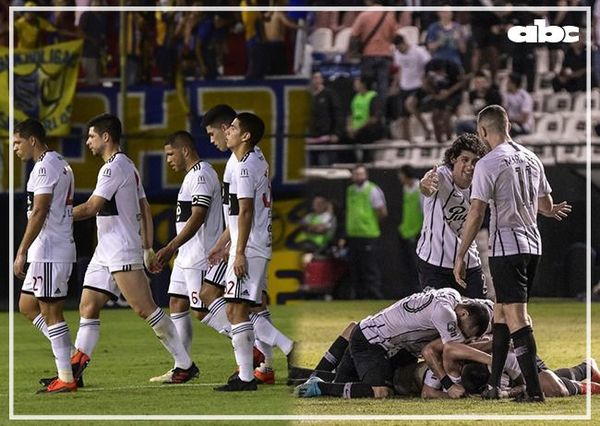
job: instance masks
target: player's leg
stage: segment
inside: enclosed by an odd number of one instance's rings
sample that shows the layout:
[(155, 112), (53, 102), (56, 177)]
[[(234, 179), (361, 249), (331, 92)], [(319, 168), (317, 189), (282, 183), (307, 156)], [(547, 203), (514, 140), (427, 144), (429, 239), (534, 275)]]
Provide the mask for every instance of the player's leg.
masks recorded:
[(228, 320), (225, 306), (226, 304), (225, 299), (223, 298), (225, 286), (225, 275), (227, 268), (227, 262), (222, 262), (211, 267), (204, 278), (202, 287), (200, 291), (200, 298), (202, 302), (208, 309), (208, 314), (202, 320), (203, 323), (214, 329), (219, 333), (231, 337), (231, 325)]
[(120, 290), (128, 301), (133, 310), (150, 325), (163, 345), (173, 357), (174, 361), (173, 379), (171, 383), (183, 383), (197, 376), (199, 372), (196, 366), (192, 361), (186, 350), (172, 321), (155, 303), (152, 296), (147, 278), (142, 268), (127, 271), (117, 270), (112, 271), (113, 276)]
[(318, 364), (316, 365), (315, 370), (329, 371), (333, 371), (339, 364), (349, 343), (350, 335), (358, 323), (352, 322), (348, 324), (348, 325), (336, 339), (324, 354)]
[(188, 354), (191, 355), (192, 333), (192, 323), (189, 310), (190, 304), (189, 300), (190, 296), (186, 283), (184, 270), (175, 263), (171, 274), (168, 292), (170, 297), (169, 306), (170, 317), (177, 331)]
[(583, 361), (583, 362), (575, 366), (568, 368), (561, 368), (553, 371), (560, 377), (561, 377), (576, 381), (581, 381), (587, 379), (587, 367), (589, 363), (591, 374), (591, 381), (596, 383), (600, 382), (600, 371), (594, 358), (592, 358), (587, 361)]
[(33, 290), (32, 285), (34, 281), (30, 278), (28, 281), (29, 273), (24, 282), (20, 293), (18, 305), (20, 313), (24, 315), (45, 337), (49, 339), (48, 328), (40, 309), (38, 301), (33, 294)]

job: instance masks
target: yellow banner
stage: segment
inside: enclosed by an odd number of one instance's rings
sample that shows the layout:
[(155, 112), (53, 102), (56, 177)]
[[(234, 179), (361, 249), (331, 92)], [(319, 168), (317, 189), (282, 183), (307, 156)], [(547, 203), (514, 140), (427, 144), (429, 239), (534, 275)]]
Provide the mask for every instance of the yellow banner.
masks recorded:
[[(68, 42), (51, 45), (36, 49), (14, 49), (14, 94), (15, 122), (19, 122), (27, 118), (35, 118), (42, 122), (49, 136), (65, 136), (69, 134), (70, 128), (72, 105), (77, 81), (79, 62), (83, 43), (82, 39)], [(9, 89), (8, 85), (9, 77), (9, 50), (1, 46), (0, 51), (0, 136), (8, 136), (9, 120)]]

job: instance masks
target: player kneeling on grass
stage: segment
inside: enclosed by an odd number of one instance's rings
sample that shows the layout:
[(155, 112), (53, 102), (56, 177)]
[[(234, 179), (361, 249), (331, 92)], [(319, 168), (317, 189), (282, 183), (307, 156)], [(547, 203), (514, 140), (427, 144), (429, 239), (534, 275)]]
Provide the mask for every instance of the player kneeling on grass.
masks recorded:
[[(24, 161), (33, 159), (35, 163), (27, 183), (27, 226), (14, 262), (14, 273), (19, 279), (24, 279), (18, 308), (29, 318), (34, 320), (37, 327), (46, 332), (50, 341), (59, 376), (47, 382), (38, 393), (53, 393), (77, 391), (77, 383), (74, 379), (70, 361), (71, 340), (68, 327), (63, 315), (64, 301), (67, 295), (69, 278), (76, 258), (75, 244), (73, 238), (73, 207), (74, 175), (69, 165), (58, 153), (49, 150), (44, 140), (45, 130), (41, 123), (32, 119), (28, 119), (16, 125), (14, 137), (14, 150), (17, 156)], [(29, 262), (29, 267), (25, 274), (25, 262)]]
[[(378, 313), (363, 319), (351, 333), (348, 346), (337, 368), (334, 383), (327, 383), (317, 376), (312, 377), (305, 383), (296, 387), (294, 393), (300, 397), (310, 397), (323, 395), (340, 396), (347, 398), (368, 397), (383, 398), (391, 395), (392, 359), (396, 358), (395, 366), (414, 364), (417, 356), (431, 343), (439, 341), (442, 345), (452, 342), (463, 343), (466, 338), (479, 337), (485, 332), (489, 323), (489, 314), (486, 307), (478, 303), (464, 303), (456, 289), (429, 289), (402, 299)], [(442, 384), (451, 398), (458, 398), (464, 395), (464, 389), (445, 374), (442, 364), (431, 367), (441, 379)]]

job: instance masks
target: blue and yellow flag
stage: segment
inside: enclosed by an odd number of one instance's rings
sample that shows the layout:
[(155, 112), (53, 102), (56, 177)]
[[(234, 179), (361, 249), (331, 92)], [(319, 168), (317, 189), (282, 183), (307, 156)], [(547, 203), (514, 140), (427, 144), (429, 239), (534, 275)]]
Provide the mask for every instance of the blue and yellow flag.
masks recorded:
[[(42, 122), (49, 136), (64, 136), (69, 134), (71, 117), (72, 105), (77, 82), (79, 63), (83, 43), (82, 39), (68, 42), (51, 45), (36, 49), (14, 49), (14, 108), (15, 114), (14, 121), (19, 122), (27, 118), (35, 118)], [(0, 52), (0, 136), (8, 136), (9, 122), (9, 52), (8, 48), (1, 47)]]

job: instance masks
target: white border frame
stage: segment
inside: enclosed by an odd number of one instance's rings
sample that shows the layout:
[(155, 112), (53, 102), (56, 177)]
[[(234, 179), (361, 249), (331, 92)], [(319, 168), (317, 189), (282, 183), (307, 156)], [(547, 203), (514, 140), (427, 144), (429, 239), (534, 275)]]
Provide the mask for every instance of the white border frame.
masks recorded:
[[(586, 394), (586, 413), (582, 415), (409, 415), (14, 415), (14, 277), (13, 270), (14, 248), (14, 189), (13, 120), (9, 120), (9, 275), (9, 420), (180, 420), (287, 420), (310, 421), (341, 420), (517, 420), (591, 420), (591, 394)], [(586, 275), (586, 358), (591, 358), (591, 98), (589, 94), (591, 90), (591, 18), (592, 12), (591, 7), (581, 6), (501, 6), (479, 7), (451, 6), (451, 11), (581, 11), (586, 12), (587, 84), (586, 114), (587, 120), (586, 133), (587, 137), (586, 176), (586, 242), (587, 248)], [(332, 10), (332, 6), (294, 7), (209, 7), (187, 6), (183, 7), (105, 6), (94, 7), (72, 6), (62, 7), (50, 6), (20, 7), (9, 6), (9, 118), (14, 117), (14, 76), (12, 71), (14, 67), (14, 12), (30, 11), (36, 12), (62, 10), (67, 11), (83, 11), (87, 10), (108, 12), (127, 11), (239, 11), (243, 10), (260, 11), (266, 10), (279, 11), (307, 11)], [(376, 6), (368, 10), (405, 11), (438, 11), (444, 7), (390, 7)], [(338, 6), (334, 10), (345, 11), (363, 11), (364, 7)], [(590, 365), (586, 370), (587, 377), (591, 376)]]

